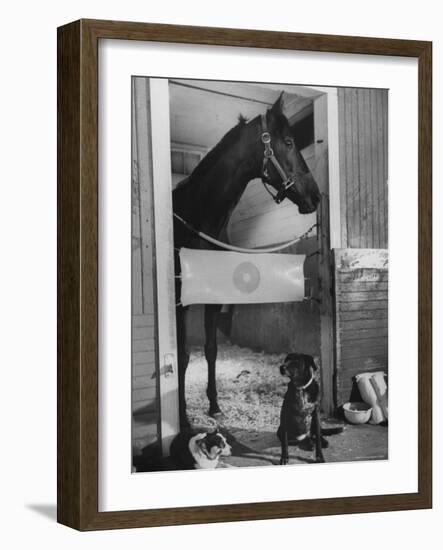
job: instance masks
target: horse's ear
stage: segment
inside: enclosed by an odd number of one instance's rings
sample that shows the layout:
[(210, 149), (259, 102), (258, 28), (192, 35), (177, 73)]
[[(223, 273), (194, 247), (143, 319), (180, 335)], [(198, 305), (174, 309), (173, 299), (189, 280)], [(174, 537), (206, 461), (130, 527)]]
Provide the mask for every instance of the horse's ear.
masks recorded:
[(284, 94), (283, 90), (274, 104), (271, 109), (271, 113), (276, 116), (283, 114), (284, 101), (283, 100), (283, 92)]

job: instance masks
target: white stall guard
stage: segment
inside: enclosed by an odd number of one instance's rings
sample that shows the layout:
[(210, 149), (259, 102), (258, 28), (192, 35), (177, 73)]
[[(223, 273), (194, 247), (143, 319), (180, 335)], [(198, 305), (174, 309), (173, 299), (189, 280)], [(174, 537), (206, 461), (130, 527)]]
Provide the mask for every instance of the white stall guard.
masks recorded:
[(184, 306), (192, 304), (233, 304), (289, 302), (302, 301), (305, 295), (305, 281), (303, 268), (306, 255), (262, 253), (264, 254), (252, 254), (232, 252), (203, 250), (195, 250), (183, 248), (180, 251), (181, 274), (182, 284), (181, 301)]

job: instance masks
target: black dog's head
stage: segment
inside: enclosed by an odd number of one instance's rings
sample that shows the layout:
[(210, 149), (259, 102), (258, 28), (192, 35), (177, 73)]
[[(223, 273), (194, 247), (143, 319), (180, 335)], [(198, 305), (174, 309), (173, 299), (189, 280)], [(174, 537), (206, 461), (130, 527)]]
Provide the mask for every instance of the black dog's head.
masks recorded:
[(280, 367), (280, 373), (285, 376), (288, 376), (293, 384), (298, 387), (302, 387), (309, 383), (317, 369), (317, 366), (312, 356), (306, 354), (292, 353), (286, 356), (284, 363)]

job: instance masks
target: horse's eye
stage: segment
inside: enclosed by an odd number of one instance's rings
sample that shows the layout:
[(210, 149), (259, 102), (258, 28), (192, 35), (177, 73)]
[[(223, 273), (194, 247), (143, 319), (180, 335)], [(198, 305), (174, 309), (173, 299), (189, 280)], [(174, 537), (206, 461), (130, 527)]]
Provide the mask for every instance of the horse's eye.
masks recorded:
[(285, 143), (288, 148), (292, 148), (294, 144), (293, 140), (290, 138), (286, 138), (285, 141)]

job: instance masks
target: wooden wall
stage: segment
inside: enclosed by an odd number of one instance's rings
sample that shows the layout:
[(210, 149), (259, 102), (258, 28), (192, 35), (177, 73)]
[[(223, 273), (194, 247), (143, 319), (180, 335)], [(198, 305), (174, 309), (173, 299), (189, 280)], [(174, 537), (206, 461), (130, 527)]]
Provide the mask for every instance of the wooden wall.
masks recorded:
[(367, 248), (384, 249), (388, 247), (388, 90), (344, 88), (338, 88), (339, 139), (340, 155), (340, 182), (342, 246), (349, 248)]
[(134, 78), (132, 84), (132, 180), (131, 187), (132, 199), (131, 203), (132, 213), (132, 383), (132, 435), (133, 451), (136, 456), (146, 446), (158, 443), (160, 417), (156, 370), (157, 341), (155, 321), (154, 284), (154, 270), (153, 259), (154, 249), (152, 199), (152, 174), (151, 157), (147, 152), (151, 150), (150, 139), (149, 104), (149, 80), (145, 78)]
[(388, 251), (370, 249), (335, 249), (335, 283), (336, 309), (335, 316), (336, 338), (336, 405), (339, 406), (350, 399), (354, 376), (360, 373), (388, 369)]

